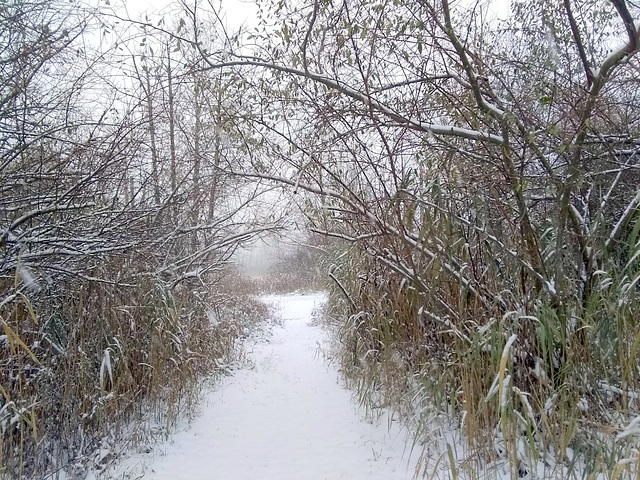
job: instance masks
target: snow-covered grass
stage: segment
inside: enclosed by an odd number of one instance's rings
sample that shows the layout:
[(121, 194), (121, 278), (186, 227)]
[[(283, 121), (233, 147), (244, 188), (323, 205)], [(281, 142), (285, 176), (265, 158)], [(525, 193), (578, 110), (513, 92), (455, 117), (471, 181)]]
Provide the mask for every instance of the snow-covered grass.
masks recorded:
[(88, 469), (99, 471), (115, 461), (120, 453), (128, 448), (146, 448), (159, 438), (165, 438), (199, 401), (201, 378), (224, 374), (239, 353), (238, 342), (252, 322), (267, 315), (265, 304), (229, 293), (167, 288), (150, 280), (125, 289), (104, 285), (78, 282), (61, 287), (58, 295), (47, 294), (4, 306), (0, 311), (4, 331), (12, 333), (0, 346), (0, 376), (1, 478), (83, 478)]
[[(637, 321), (640, 316), (636, 290), (628, 287), (635, 275), (616, 276), (603, 272), (579, 318), (570, 311), (564, 319), (553, 305), (540, 299), (532, 310), (521, 308), (494, 317), (461, 286), (443, 282), (434, 274), (428, 290), (422, 291), (400, 276), (381, 269), (365, 253), (346, 248), (333, 269), (335, 277), (325, 318), (337, 336), (335, 358), (358, 401), (374, 414), (381, 407), (395, 409), (414, 431), (414, 449), (422, 453), (425, 478), (596, 478), (605, 479), (638, 478), (639, 463), (637, 418), (640, 414), (638, 353), (640, 346)], [(505, 290), (501, 301), (519, 302)]]
[(197, 417), (169, 440), (149, 453), (133, 455), (110, 473), (110, 478), (187, 479), (252, 480), (257, 478), (283, 480), (360, 479), (401, 480), (413, 478), (418, 458), (406, 448), (407, 431), (402, 428), (394, 415), (384, 412), (376, 418), (365, 417), (364, 411), (354, 405), (351, 393), (342, 386), (336, 363), (331, 362), (327, 333), (312, 319), (312, 313), (326, 300), (324, 293), (264, 297), (265, 301), (275, 306), (283, 324), (253, 337), (248, 346), (249, 368), (238, 370), (221, 381), (208, 395)]

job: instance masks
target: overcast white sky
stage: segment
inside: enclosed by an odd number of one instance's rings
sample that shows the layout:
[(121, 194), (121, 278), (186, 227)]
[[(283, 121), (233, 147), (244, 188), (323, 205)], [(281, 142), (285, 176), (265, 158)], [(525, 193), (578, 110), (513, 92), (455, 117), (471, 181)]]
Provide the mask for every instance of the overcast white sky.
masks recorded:
[[(221, 0), (221, 4), (228, 23), (228, 27), (233, 30), (245, 23), (252, 24), (257, 12), (257, 8), (255, 4), (254, 0)], [(159, 12), (168, 7), (174, 1), (170, 0), (117, 0), (126, 4), (130, 15), (135, 18), (145, 12)], [(511, 0), (489, 0), (491, 11), (499, 18), (504, 18), (510, 13), (510, 8)], [(460, 0), (464, 3), (474, 4), (476, 0)], [(217, 4), (220, 0), (216, 0), (213, 4)]]
[[(252, 24), (257, 12), (257, 8), (253, 0), (221, 0), (222, 8), (227, 21), (227, 26), (232, 30), (236, 29), (245, 23)], [(168, 8), (175, 1), (171, 0), (116, 0), (119, 2), (125, 4), (128, 12), (132, 18), (136, 18), (145, 13), (160, 13)], [(219, 4), (219, 0), (216, 0), (213, 5)]]

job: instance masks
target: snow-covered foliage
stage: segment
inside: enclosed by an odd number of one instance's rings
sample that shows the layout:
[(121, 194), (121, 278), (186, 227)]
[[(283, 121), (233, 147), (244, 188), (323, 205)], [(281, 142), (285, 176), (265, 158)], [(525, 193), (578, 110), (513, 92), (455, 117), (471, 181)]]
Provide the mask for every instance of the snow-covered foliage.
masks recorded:
[[(483, 2), (364, 0), (333, 2), (264, 2), (259, 27), (249, 36), (226, 32), (217, 13), (182, 2), (178, 15), (123, 23), (109, 12), (84, 9), (74, 2), (30, 0), (9, 3), (0, 10), (0, 292), (5, 368), (1, 374), (5, 460), (39, 444), (42, 402), (29, 401), (54, 368), (42, 360), (73, 354), (75, 372), (93, 372), (77, 385), (110, 391), (102, 398), (75, 390), (73, 408), (87, 414), (113, 400), (119, 380), (136, 392), (126, 372), (134, 365), (149, 379), (155, 377), (141, 353), (127, 364), (125, 330), (151, 338), (148, 349), (163, 347), (168, 363), (197, 350), (186, 346), (189, 328), (208, 318), (200, 306), (225, 280), (225, 266), (238, 245), (291, 221), (289, 209), (295, 203), (313, 232), (336, 239), (329, 269), (332, 314), (343, 326), (344, 356), (363, 400), (380, 397), (403, 406), (416, 378), (426, 386), (425, 407), (463, 418), (465, 438), (473, 458), (504, 461), (512, 476), (537, 474), (539, 461), (561, 473), (577, 471), (614, 477), (636, 474), (635, 434), (621, 435), (639, 413), (640, 233), (638, 175), (640, 154), (639, 7), (635, 1), (550, 0), (512, 1), (510, 17), (491, 23)], [(291, 188), (292, 204), (255, 203), (268, 189)], [(154, 317), (147, 307), (167, 324), (166, 335), (156, 339)]]
[[(238, 296), (224, 285), (232, 270), (227, 266), (234, 251), (260, 234), (278, 228), (280, 218), (248, 208), (265, 190), (224, 172), (222, 166), (244, 161), (223, 118), (226, 106), (233, 104), (233, 88), (219, 78), (185, 77), (187, 53), (168, 43), (172, 35), (146, 34), (142, 26), (124, 25), (113, 18), (108, 3), (30, 0), (4, 3), (0, 9), (0, 330), (0, 476), (41, 479), (72, 459), (80, 472), (107, 443), (118, 440), (129, 421), (151, 417), (168, 425), (194, 398), (195, 386), (202, 375), (216, 371), (214, 360), (230, 356), (245, 320), (225, 317), (215, 328), (207, 324), (207, 308), (225, 309)], [(106, 463), (111, 456), (99, 455), (98, 463)]]
[(271, 47), (230, 59), (214, 52), (204, 57), (211, 69), (270, 77), (270, 105), (253, 134), (262, 140), (261, 167), (251, 174), (313, 195), (304, 206), (312, 230), (343, 242), (330, 267), (332, 313), (343, 325), (344, 364), (363, 399), (384, 395), (401, 406), (410, 394), (406, 380), (415, 374), (429, 384), (431, 403), (451, 414), (463, 416), (469, 452), (477, 458), (494, 459), (497, 452), (486, 439), (499, 433), (509, 470), (535, 476), (540, 459), (561, 474), (583, 463), (585, 475), (602, 472), (609, 477), (635, 473), (633, 444), (602, 432), (623, 430), (638, 413), (634, 398), (640, 390), (640, 372), (637, 365), (640, 263), (637, 256), (640, 227), (638, 185), (640, 114), (637, 84), (640, 12), (635, 2), (513, 1), (511, 17), (499, 22), (487, 22), (481, 1), (468, 10), (464, 2), (344, 1), (301, 6), (279, 3), (272, 14), (281, 22), (276, 35), (254, 36)]

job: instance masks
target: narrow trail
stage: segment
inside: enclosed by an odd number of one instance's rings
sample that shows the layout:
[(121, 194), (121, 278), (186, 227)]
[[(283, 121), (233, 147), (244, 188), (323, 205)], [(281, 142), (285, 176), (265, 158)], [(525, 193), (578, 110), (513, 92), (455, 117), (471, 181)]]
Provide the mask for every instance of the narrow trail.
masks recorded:
[(193, 421), (189, 429), (177, 433), (163, 451), (145, 462), (144, 479), (287, 480), (314, 480), (361, 479), (404, 480), (413, 478), (415, 460), (409, 462), (405, 450), (405, 434), (393, 421), (390, 429), (387, 417), (373, 423), (365, 419), (363, 412), (353, 405), (351, 394), (341, 386), (335, 366), (329, 365), (318, 354), (319, 348), (326, 340), (321, 329), (310, 325), (313, 309), (324, 301), (323, 294), (269, 297), (265, 300), (278, 305), (284, 326), (275, 326), (269, 342), (259, 342), (249, 349), (254, 368), (237, 371), (223, 382), (206, 400), (200, 416)]

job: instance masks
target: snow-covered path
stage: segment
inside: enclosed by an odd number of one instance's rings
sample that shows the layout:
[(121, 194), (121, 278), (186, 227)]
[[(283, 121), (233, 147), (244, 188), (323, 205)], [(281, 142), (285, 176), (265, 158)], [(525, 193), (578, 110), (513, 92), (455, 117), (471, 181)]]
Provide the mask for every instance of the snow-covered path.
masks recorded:
[(403, 480), (413, 478), (415, 461), (408, 462), (405, 451), (405, 435), (394, 422), (389, 430), (387, 419), (371, 424), (353, 404), (350, 393), (341, 386), (334, 366), (327, 365), (318, 353), (320, 344), (324, 341), (323, 332), (310, 324), (313, 309), (323, 301), (323, 294), (270, 297), (266, 299), (279, 305), (283, 326), (274, 328), (270, 342), (256, 343), (250, 356), (256, 367), (238, 371), (208, 396), (200, 416), (193, 421), (191, 427), (174, 435), (171, 443), (162, 447), (163, 452), (146, 462), (144, 479), (287, 480), (360, 479)]

